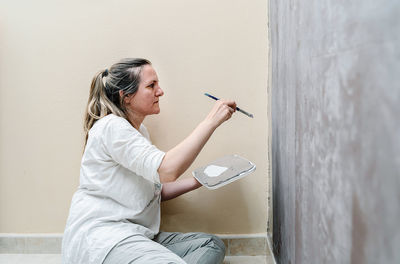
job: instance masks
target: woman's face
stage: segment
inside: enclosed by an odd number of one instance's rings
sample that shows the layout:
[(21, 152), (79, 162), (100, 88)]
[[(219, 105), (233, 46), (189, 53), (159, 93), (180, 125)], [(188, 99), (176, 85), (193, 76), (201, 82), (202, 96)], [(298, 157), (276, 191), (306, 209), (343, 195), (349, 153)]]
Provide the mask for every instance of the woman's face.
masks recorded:
[(138, 89), (136, 93), (128, 96), (125, 100), (125, 104), (128, 109), (136, 115), (145, 117), (145, 116), (153, 114), (157, 114), (160, 112), (159, 101), (159, 97), (165, 94), (159, 85), (158, 77), (155, 71), (151, 65), (144, 65), (141, 71), (140, 76), (141, 81)]

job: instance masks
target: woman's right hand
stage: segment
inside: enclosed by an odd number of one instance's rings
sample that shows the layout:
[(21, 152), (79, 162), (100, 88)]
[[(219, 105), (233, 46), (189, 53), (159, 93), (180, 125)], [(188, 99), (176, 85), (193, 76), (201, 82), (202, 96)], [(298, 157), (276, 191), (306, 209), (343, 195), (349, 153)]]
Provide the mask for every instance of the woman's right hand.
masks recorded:
[(182, 174), (186, 171), (193, 162), (216, 128), (225, 121), (229, 119), (236, 110), (236, 102), (229, 100), (218, 100), (204, 121), (200, 123), (192, 133), (180, 143), (166, 153), (159, 167), (158, 172), (162, 183), (174, 181)]
[(206, 118), (206, 120), (208, 120), (215, 124), (215, 127), (217, 127), (223, 123), (224, 122), (231, 118), (232, 114), (236, 111), (236, 105), (235, 101), (221, 99), (216, 102), (214, 106)]

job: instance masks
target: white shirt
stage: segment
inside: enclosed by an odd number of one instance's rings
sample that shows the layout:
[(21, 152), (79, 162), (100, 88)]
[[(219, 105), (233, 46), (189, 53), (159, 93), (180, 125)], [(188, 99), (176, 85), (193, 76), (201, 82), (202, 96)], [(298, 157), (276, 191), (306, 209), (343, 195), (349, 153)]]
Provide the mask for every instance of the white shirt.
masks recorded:
[(110, 114), (97, 121), (90, 130), (86, 147), (82, 159), (80, 173), (80, 185), (72, 199), (71, 206), (62, 242), (62, 259), (64, 264), (75, 264), (102, 263), (104, 259), (113, 246), (125, 238), (137, 234), (142, 234), (151, 239), (159, 232), (160, 220), (160, 211), (161, 189), (160, 179), (157, 171), (165, 154), (151, 144), (146, 128), (142, 125), (138, 132), (126, 119)]

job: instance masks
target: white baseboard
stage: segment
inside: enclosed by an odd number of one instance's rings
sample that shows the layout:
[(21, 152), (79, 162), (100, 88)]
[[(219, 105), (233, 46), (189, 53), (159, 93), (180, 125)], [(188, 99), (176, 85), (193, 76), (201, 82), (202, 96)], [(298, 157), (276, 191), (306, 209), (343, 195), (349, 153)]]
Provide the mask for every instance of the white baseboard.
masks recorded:
[(1, 233), (0, 234), (0, 254), (61, 254), (61, 246), (62, 238), (63, 234), (40, 234), (38, 233), (28, 234)]
[[(61, 254), (62, 233), (42, 234), (36, 233), (28, 234), (0, 233), (0, 254)], [(225, 244), (227, 249), (226, 255), (229, 256), (261, 256), (259, 255), (273, 256), (270, 250), (267, 234), (265, 233), (259, 233), (255, 234), (217, 234), (217, 236), (221, 238)]]

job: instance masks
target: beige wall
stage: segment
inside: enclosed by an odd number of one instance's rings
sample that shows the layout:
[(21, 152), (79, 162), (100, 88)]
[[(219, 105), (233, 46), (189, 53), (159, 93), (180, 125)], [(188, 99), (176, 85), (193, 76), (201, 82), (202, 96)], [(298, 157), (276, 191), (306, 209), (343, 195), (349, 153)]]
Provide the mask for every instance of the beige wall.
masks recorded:
[(202, 188), (163, 204), (163, 230), (202, 231), (217, 233), (251, 233), (266, 232), (267, 220), (268, 161), (267, 152), (267, 85), (268, 81), (267, 6), (265, 0), (210, 0), (186, 1), (182, 0), (102, 1), (0, 1), (0, 233), (38, 233), (63, 232), (72, 194), (78, 185), (80, 161), (83, 141), (82, 120), (91, 79), (95, 72), (108, 66), (123, 57), (144, 57), (151, 60), (158, 73), (165, 95), (161, 101), (161, 115), (149, 117), (145, 122), (151, 132), (154, 143), (165, 152), (185, 137), (207, 114), (214, 102), (202, 94), (207, 91), (217, 96), (235, 99), (239, 105), (256, 116), (253, 120), (239, 113), (217, 130), (195, 163), (183, 177), (188, 177), (194, 168), (227, 154), (240, 154), (257, 164), (256, 172), (228, 186), (212, 191)]

